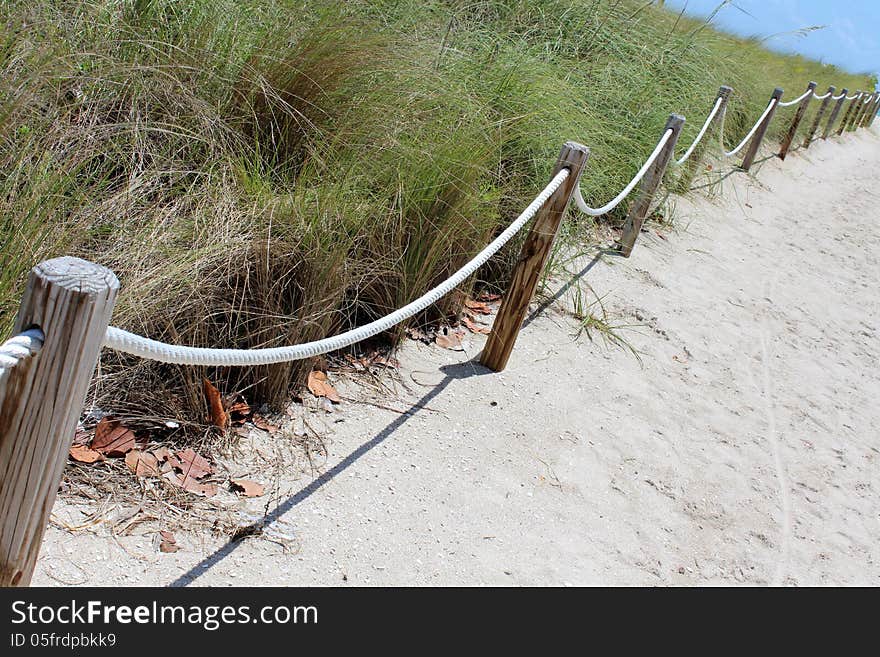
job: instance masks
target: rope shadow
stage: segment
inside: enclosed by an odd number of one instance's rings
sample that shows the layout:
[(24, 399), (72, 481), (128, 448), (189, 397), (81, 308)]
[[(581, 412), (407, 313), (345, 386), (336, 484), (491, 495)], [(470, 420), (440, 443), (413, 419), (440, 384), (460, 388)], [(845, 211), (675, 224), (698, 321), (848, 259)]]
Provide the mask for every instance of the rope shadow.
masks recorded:
[[(444, 373), (444, 378), (422, 397), (372, 438), (362, 444), (331, 468), (317, 477), (304, 487), (280, 503), (259, 522), (240, 529), (238, 533), (243, 537), (260, 533), (263, 528), (275, 521), (319, 490), (323, 486), (352, 466), (362, 457), (384, 442), (431, 401), (441, 394), (453, 381), (491, 374), (492, 370), (484, 367), (472, 359), (464, 362), (441, 366), (439, 370)], [(231, 540), (171, 582), (168, 587), (184, 587), (189, 585), (234, 552), (245, 543), (245, 538)]]
[(523, 322), (521, 328), (525, 328), (538, 318), (542, 313), (555, 303), (561, 300), (567, 292), (579, 282), (583, 277), (587, 275), (592, 268), (602, 260), (603, 256), (609, 256), (624, 257), (617, 248), (609, 247), (604, 247), (599, 249), (592, 259), (580, 271), (576, 273), (552, 296), (542, 301), (528, 316)]

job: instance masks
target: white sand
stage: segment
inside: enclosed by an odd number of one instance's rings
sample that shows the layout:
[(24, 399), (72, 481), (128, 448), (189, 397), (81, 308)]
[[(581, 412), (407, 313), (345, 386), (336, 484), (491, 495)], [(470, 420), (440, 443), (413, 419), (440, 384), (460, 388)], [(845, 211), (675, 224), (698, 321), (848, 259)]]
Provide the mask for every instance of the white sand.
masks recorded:
[[(644, 325), (623, 335), (642, 353), (642, 364), (625, 351), (574, 337), (576, 322), (553, 308), (523, 329), (508, 370), (497, 376), (468, 361), (465, 355), (410, 343), (401, 351), (402, 379), (413, 391), (382, 402), (400, 408), (419, 400), (431, 408), (407, 416), (350, 403), (333, 417), (325, 484), (302, 490), (312, 478), (297, 469), (279, 479), (278, 499), (286, 503), (283, 528), (295, 535), (298, 551), (292, 555), (265, 537), (249, 539), (228, 550), (207, 534), (178, 534), (182, 552), (160, 555), (147, 535), (110, 538), (102, 528), (72, 533), (51, 526), (33, 583), (164, 584), (193, 580), (191, 569), (203, 559), (195, 585), (415, 584), (880, 584), (880, 402), (880, 211), (880, 137), (862, 131), (760, 166), (757, 181), (740, 174), (726, 180), (721, 198), (678, 200), (677, 230), (659, 239), (653, 228), (642, 235), (631, 258), (600, 261), (584, 278), (624, 323)], [(55, 515), (69, 517), (70, 506), (59, 501)]]

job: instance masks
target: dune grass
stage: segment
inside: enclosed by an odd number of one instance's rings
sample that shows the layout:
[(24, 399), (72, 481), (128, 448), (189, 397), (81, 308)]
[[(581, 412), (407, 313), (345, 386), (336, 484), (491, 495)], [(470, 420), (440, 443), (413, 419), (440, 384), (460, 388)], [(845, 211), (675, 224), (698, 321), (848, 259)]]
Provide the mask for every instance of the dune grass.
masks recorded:
[[(709, 26), (634, 0), (384, 1), (335, 3), (322, 0), (3, 0), (0, 52), (0, 331), (8, 336), (28, 270), (40, 260), (63, 254), (79, 255), (114, 269), (123, 286), (113, 323), (154, 338), (198, 346), (259, 348), (313, 339), (381, 316), (441, 281), (477, 251), (543, 187), (561, 144), (571, 138), (593, 149), (582, 185), (587, 202), (601, 204), (628, 182), (655, 144), (670, 111), (688, 116), (681, 143), (694, 138), (721, 83), (735, 87), (727, 123), (727, 146), (734, 145), (760, 113), (776, 84), (794, 98), (811, 78), (824, 87), (872, 88), (874, 80), (803, 59), (770, 52), (757, 43), (718, 33)], [(311, 364), (220, 370), (166, 366), (105, 352), (92, 399), (103, 408), (125, 415), (200, 419), (204, 411), (200, 381), (206, 375), (226, 393), (245, 389), (252, 398), (280, 406)], [(481, 271), (478, 284), (504, 287), (515, 244)], [(565, 236), (583, 241), (590, 223), (571, 215)], [(455, 313), (461, 298), (451, 297), (432, 316)], [(620, 223), (625, 206), (602, 221)], [(773, 124), (773, 138), (787, 127), (784, 119)]]

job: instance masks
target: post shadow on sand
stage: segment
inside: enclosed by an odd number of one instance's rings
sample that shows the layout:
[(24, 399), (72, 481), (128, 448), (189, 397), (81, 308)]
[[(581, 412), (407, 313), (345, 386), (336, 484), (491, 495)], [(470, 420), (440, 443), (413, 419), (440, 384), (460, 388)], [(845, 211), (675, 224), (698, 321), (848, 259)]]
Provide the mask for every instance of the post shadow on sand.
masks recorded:
[(526, 318), (523, 323), (521, 328), (525, 328), (529, 325), (548, 308), (555, 303), (563, 298), (565, 294), (581, 280), (596, 264), (602, 260), (603, 256), (624, 257), (616, 248), (610, 247), (602, 247), (596, 253), (590, 261), (578, 272), (571, 276), (566, 282), (554, 295), (543, 300)]
[[(261, 528), (276, 520), (315, 493), (324, 485), (353, 465), (363, 456), (386, 440), (420, 410), (424, 408), (454, 381), (495, 373), (480, 364), (476, 358), (464, 362), (440, 366), (440, 371), (444, 374), (444, 378), (372, 438), (360, 446), (331, 468), (317, 477), (300, 490), (280, 503), (259, 522), (244, 528), (238, 533), (242, 536), (259, 533)], [(235, 551), (244, 543), (244, 539), (232, 539), (169, 584), (172, 587), (184, 587), (190, 584)], [(524, 321), (523, 328), (534, 321), (543, 311), (560, 299), (606, 255), (623, 257), (613, 248), (606, 247), (600, 249), (586, 266), (573, 276), (551, 297), (542, 302)]]
[[(372, 438), (360, 446), (331, 468), (317, 477), (303, 488), (279, 504), (258, 523), (241, 529), (240, 536), (259, 533), (261, 528), (276, 520), (316, 492), (324, 485), (353, 465), (356, 461), (389, 438), (392, 434), (432, 400), (438, 396), (454, 381), (494, 373), (478, 363), (478, 357), (461, 363), (446, 365), (439, 368), (444, 375), (443, 379), (421, 398)], [(524, 320), (522, 327), (528, 326), (549, 307), (558, 301), (590, 271), (604, 256), (623, 257), (616, 248), (606, 246), (598, 249), (592, 259), (578, 272), (571, 276), (554, 295), (541, 302)], [(236, 550), (245, 540), (235, 538), (219, 548), (168, 585), (174, 587), (187, 586)], [(760, 164), (774, 158), (776, 154), (757, 160), (754, 164)], [(738, 172), (735, 167), (725, 174), (722, 179)], [(717, 184), (720, 180), (716, 180), (711, 184)]]
[[(244, 528), (239, 532), (243, 536), (258, 533), (261, 528), (276, 520), (315, 493), (324, 485), (353, 465), (357, 460), (382, 443), (419, 411), (446, 389), (452, 381), (494, 373), (474, 360), (469, 360), (464, 362), (446, 365), (439, 368), (444, 375), (443, 379), (408, 409), (391, 422), (372, 438), (361, 445), (331, 468), (317, 477), (299, 491), (280, 503), (259, 522)], [(169, 584), (172, 587), (187, 586), (232, 553), (246, 541), (232, 539)]]

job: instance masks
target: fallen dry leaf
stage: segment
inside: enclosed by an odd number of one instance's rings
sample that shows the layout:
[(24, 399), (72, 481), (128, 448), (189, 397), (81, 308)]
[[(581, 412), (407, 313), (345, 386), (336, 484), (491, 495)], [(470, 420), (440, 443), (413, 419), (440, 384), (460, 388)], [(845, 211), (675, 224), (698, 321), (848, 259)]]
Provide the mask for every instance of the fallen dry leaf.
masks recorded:
[(164, 478), (174, 485), (182, 488), (190, 492), (204, 496), (209, 497), (216, 495), (217, 491), (217, 486), (212, 483), (203, 483), (196, 480), (191, 477), (187, 477), (174, 471), (171, 471), (164, 474)]
[(122, 456), (131, 450), (135, 448), (135, 434), (119, 421), (103, 418), (98, 424), (95, 431), (95, 435), (91, 443), (90, 447), (108, 456)]
[(487, 315), (492, 314), (493, 311), (491, 307), (487, 305), (487, 303), (470, 299), (465, 299), (464, 306), (475, 313)]
[(427, 333), (421, 330), (422, 329), (408, 327), (406, 329), (406, 333), (409, 338), (416, 341), (422, 342), (426, 344), (430, 344), (431, 340), (431, 336)]
[(85, 445), (74, 445), (69, 449), (69, 454), (75, 461), (83, 463), (93, 463), (99, 461), (104, 460), (104, 456), (99, 452)]
[(356, 371), (362, 371), (366, 369), (368, 364), (365, 358), (357, 358), (350, 354), (346, 354), (343, 359)]
[(435, 339), (435, 343), (439, 346), (443, 348), (455, 351), (463, 351), (462, 342), (462, 336), (454, 332), (446, 334), (438, 334)]
[(249, 480), (239, 479), (233, 479), (231, 482), (233, 489), (240, 493), (246, 497), (261, 497), (264, 493), (264, 487), (257, 483)]
[(229, 406), (227, 410), (228, 414), (232, 414), (249, 415), (251, 412), (250, 406), (247, 402), (239, 401)]
[(172, 553), (177, 552), (180, 548), (177, 544), (176, 539), (172, 533), (168, 531), (159, 531), (161, 541), (159, 547), (160, 551), (166, 553)]
[(224, 409), (222, 400), (219, 391), (207, 378), (203, 378), (203, 390), (209, 407), (210, 417), (212, 425), (225, 430), (229, 420), (227, 413)]
[(251, 421), (256, 427), (265, 431), (271, 434), (275, 434), (281, 430), (281, 426), (271, 423), (264, 418), (255, 414), (251, 419)]
[(461, 320), (462, 324), (472, 332), (486, 335), (491, 333), (491, 329), (487, 326), (483, 326), (477, 323), (472, 319), (468, 315), (464, 315)]
[(372, 365), (378, 365), (393, 369), (396, 369), (400, 367), (400, 362), (396, 358), (380, 355), (378, 355), (372, 359), (370, 363)]
[(125, 459), (126, 464), (137, 477), (159, 476), (160, 472), (159, 460), (154, 454), (138, 450), (132, 450), (126, 454)]
[(88, 444), (91, 438), (90, 432), (86, 430), (80, 425), (75, 431), (73, 442), (73, 444), (79, 445), (83, 445)]
[(151, 452), (156, 458), (160, 462), (167, 461), (171, 458), (172, 454), (168, 448), (163, 446), (153, 450)]
[(335, 403), (341, 403), (342, 400), (338, 393), (335, 389), (328, 381), (327, 375), (323, 372), (315, 370), (309, 373), (307, 385), (312, 394), (318, 397), (325, 397)]
[(226, 409), (227, 415), (230, 425), (235, 426), (241, 426), (252, 413), (252, 409), (248, 403), (244, 401), (239, 401), (229, 405)]
[(172, 457), (169, 460), (175, 468), (181, 470), (182, 474), (189, 478), (200, 479), (209, 474), (214, 473), (214, 469), (208, 460), (197, 454), (190, 448), (179, 451)]
[(478, 295), (477, 300), (483, 302), (490, 303), (495, 302), (501, 299), (501, 295), (491, 293), (483, 292)]

